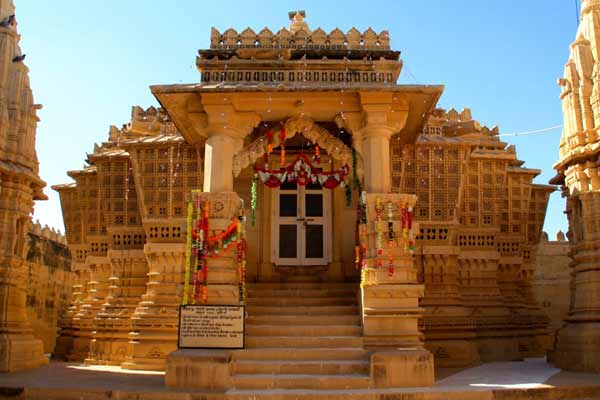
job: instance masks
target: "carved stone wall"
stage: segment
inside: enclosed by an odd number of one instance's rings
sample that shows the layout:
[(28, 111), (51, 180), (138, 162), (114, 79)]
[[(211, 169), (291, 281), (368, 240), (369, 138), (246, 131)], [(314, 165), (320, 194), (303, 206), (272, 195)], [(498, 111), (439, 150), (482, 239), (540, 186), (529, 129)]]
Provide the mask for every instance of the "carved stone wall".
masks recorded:
[(415, 217), (420, 223), (420, 233), (417, 239), (417, 266), (425, 286), (425, 295), (421, 302), (426, 311), (421, 323), (427, 347), (436, 357), (436, 365), (454, 366), (476, 364), (482, 361), (514, 359), (543, 353), (548, 321), (533, 296), (531, 285), (534, 261), (531, 254), (539, 241), (549, 193), (553, 191), (553, 187), (533, 184), (532, 179), (541, 171), (524, 168), (517, 158), (515, 148), (498, 140), (498, 128), (483, 127), (473, 119), (469, 108), (462, 111), (437, 109), (432, 114), (415, 144), (405, 144), (392, 140), (391, 150), (393, 190), (403, 193), (415, 193), (418, 198), (415, 209)]
[(44, 353), (53, 353), (59, 329), (60, 319), (67, 310), (71, 302), (73, 284), (75, 276), (71, 271), (71, 256), (63, 236), (47, 228), (43, 228), (38, 224), (31, 224), (28, 236), (27, 264), (29, 269), (27, 281), (27, 314), (33, 329), (34, 336), (43, 341)]
[(535, 267), (535, 273), (532, 282), (533, 289), (538, 302), (543, 308), (550, 319), (550, 328), (553, 333), (562, 327), (569, 311), (570, 295), (570, 264), (572, 261), (569, 255), (569, 244), (563, 236), (561, 240), (548, 241), (547, 238), (541, 240), (538, 246)]

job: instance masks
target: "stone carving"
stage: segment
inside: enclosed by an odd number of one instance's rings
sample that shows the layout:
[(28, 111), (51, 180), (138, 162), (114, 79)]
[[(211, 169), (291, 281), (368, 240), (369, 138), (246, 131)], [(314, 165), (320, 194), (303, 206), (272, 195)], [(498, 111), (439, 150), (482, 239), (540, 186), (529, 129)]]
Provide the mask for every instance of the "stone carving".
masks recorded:
[[(0, 372), (15, 371), (39, 366), (49, 362), (44, 356), (44, 343), (33, 335), (32, 325), (27, 312), (27, 299), (30, 267), (37, 268), (27, 264), (28, 246), (28, 232), (34, 200), (43, 200), (47, 199), (42, 190), (46, 184), (38, 177), (38, 162), (35, 149), (36, 127), (39, 120), (36, 114), (42, 105), (35, 104), (30, 86), (28, 72), (20, 46), (14, 7), (11, 1), (1, 1), (0, 9), (0, 68), (3, 72), (0, 76), (0, 194), (0, 277)], [(39, 326), (39, 321), (33, 321), (35, 325)]]
[(222, 33), (215, 28), (211, 28), (211, 49), (252, 48), (300, 48), (304, 47), (311, 48), (320, 48), (366, 49), (389, 50), (390, 46), (389, 32), (384, 30), (378, 34), (370, 28), (361, 33), (355, 27), (345, 34), (337, 28), (327, 34), (319, 28), (311, 32), (303, 17), (300, 13), (296, 13), (289, 29), (283, 29), (274, 34), (266, 27), (257, 34), (252, 29), (248, 28), (239, 33), (231, 27)]
[[(565, 326), (558, 331), (554, 350), (549, 353), (549, 357), (558, 367), (579, 371), (600, 372), (600, 298), (597, 294), (599, 289), (600, 269), (597, 260), (600, 253), (600, 217), (598, 205), (600, 198), (600, 173), (598, 157), (600, 153), (600, 139), (597, 132), (600, 125), (600, 101), (599, 58), (597, 53), (600, 10), (600, 2), (593, 0), (583, 0), (581, 4), (581, 17), (575, 40), (572, 44), (568, 61), (565, 66), (563, 78), (558, 80), (564, 120), (559, 150), (559, 160), (554, 167), (559, 174), (550, 182), (561, 185), (563, 197), (567, 198), (567, 214), (569, 222), (568, 238), (573, 261), (571, 265), (571, 303)], [(557, 239), (562, 242), (566, 239), (562, 233)]]
[[(319, 126), (309, 118), (305, 117), (294, 117), (289, 119), (284, 123), (283, 128), (285, 129), (286, 139), (292, 139), (295, 135), (299, 133), (309, 140), (323, 149), (342, 165), (346, 164), (352, 167), (352, 150), (339, 139), (334, 137), (330, 132)], [(266, 135), (255, 140), (233, 156), (233, 168), (234, 176), (238, 177), (243, 169), (253, 164), (265, 154), (268, 142)], [(273, 147), (277, 147), (281, 145), (281, 129), (273, 129), (273, 138), (272, 143)], [(359, 153), (357, 155), (357, 174), (361, 180), (363, 173), (362, 159)]]

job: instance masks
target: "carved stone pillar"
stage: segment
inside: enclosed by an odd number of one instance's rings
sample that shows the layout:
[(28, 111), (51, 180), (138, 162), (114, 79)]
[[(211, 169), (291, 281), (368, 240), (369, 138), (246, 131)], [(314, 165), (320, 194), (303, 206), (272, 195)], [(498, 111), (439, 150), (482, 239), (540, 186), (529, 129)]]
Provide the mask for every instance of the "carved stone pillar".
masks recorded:
[(90, 278), (88, 282), (88, 300), (86, 303), (86, 307), (79, 315), (80, 320), (84, 319), (86, 326), (92, 326), (89, 352), (85, 358), (86, 363), (96, 364), (96, 357), (97, 359), (95, 344), (96, 331), (97, 327), (95, 321), (95, 319), (101, 310), (108, 292), (109, 284), (109, 278), (111, 274), (111, 266), (108, 258), (101, 256), (94, 256), (88, 255), (86, 262), (87, 267), (90, 272)]
[(98, 313), (95, 320), (96, 328), (90, 347), (90, 359), (85, 361), (92, 364), (119, 365), (126, 361), (129, 348), (129, 335), (132, 327), (131, 318), (139, 302), (142, 295), (146, 290), (146, 286), (148, 269), (145, 257), (142, 250), (116, 250), (112, 249), (108, 251), (107, 258), (110, 263), (110, 271), (108, 292), (101, 310)]
[(210, 192), (214, 193), (225, 192), (233, 192), (233, 166), (232, 161), (234, 153), (240, 149), (243, 141), (227, 135), (213, 135), (207, 139), (205, 144), (204, 163), (204, 192)]
[(147, 287), (131, 319), (131, 331), (129, 335), (129, 348), (128, 357), (122, 365), (122, 368), (140, 370), (164, 370), (165, 360), (168, 354), (177, 349), (178, 308), (181, 303), (184, 272), (185, 245), (181, 243), (147, 243), (143, 251), (147, 261), (148, 269), (148, 278)]
[[(217, 385), (224, 380), (228, 380), (230, 371), (227, 365), (230, 360), (229, 352), (221, 350), (207, 351), (179, 350), (168, 355), (166, 367), (166, 382), (168, 386), (177, 387), (183, 387), (198, 386), (195, 376), (211, 377), (218, 376), (212, 385)], [(235, 249), (227, 251), (222, 251), (218, 258), (207, 259), (208, 277), (208, 289), (207, 304), (230, 305), (239, 305), (239, 286), (240, 278), (238, 273), (237, 260)], [(199, 193), (200, 201), (210, 201), (209, 220), (209, 234), (213, 235), (224, 230), (238, 214), (240, 205), (240, 198), (235, 192), (227, 193)], [(183, 275), (181, 275), (177, 300), (181, 301)], [(177, 315), (175, 312), (172, 319), (177, 327)], [(173, 350), (176, 350), (176, 330), (174, 336)], [(194, 288), (190, 287), (190, 296)], [(202, 377), (201, 382), (207, 379)], [(189, 304), (193, 303), (191, 298)], [(183, 267), (179, 270), (183, 272)]]
[[(401, 194), (367, 194), (367, 217), (368, 223), (367, 264), (369, 268), (365, 272), (365, 279), (361, 292), (362, 302), (364, 347), (375, 350), (371, 356), (371, 374), (377, 387), (432, 386), (434, 377), (433, 364), (433, 355), (423, 348), (423, 336), (418, 329), (418, 322), (424, 311), (419, 305), (419, 299), (424, 295), (424, 286), (418, 283), (417, 272), (414, 263), (414, 257), (407, 252), (401, 234), (401, 222), (397, 220), (400, 214), (399, 205), (404, 202), (408, 207), (414, 207), (416, 196)], [(388, 268), (377, 268), (376, 227), (375, 223), (376, 215), (375, 210), (377, 199), (385, 206), (389, 200), (393, 202), (395, 219), (394, 224), (395, 237), (392, 249), (394, 260), (394, 275), (389, 277)], [(385, 226), (383, 236), (387, 238), (387, 224), (381, 224)], [(384, 266), (389, 263), (385, 258)], [(387, 248), (383, 253), (387, 255)]]
[(588, 191), (577, 194), (572, 194), (570, 199), (571, 205), (569, 210), (571, 233), (571, 255), (573, 259), (571, 281), (573, 286), (571, 308), (564, 327), (558, 331), (555, 350), (549, 354), (551, 359), (557, 367), (577, 371), (600, 372), (600, 295), (600, 263), (598, 255), (600, 251), (600, 191)]
[(8, 372), (37, 367), (45, 364), (49, 361), (44, 357), (42, 341), (34, 338), (27, 316), (26, 307), (26, 284), (28, 271), (25, 259), (25, 242), (29, 225), (29, 216), (32, 206), (32, 191), (25, 182), (20, 182), (16, 179), (11, 179), (6, 175), (0, 173), (0, 231), (0, 286), (0, 341), (0, 372)]

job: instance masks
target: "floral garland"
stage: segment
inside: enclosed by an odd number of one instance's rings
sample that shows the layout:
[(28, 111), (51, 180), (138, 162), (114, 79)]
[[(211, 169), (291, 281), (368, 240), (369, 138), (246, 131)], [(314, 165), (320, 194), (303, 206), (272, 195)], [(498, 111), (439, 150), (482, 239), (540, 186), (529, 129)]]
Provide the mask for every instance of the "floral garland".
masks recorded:
[(383, 208), (381, 200), (379, 197), (377, 197), (375, 207), (376, 219), (375, 223), (376, 233), (376, 247), (377, 263), (377, 267), (380, 268), (383, 266), (383, 261), (381, 257), (383, 256), (383, 235), (382, 218)]
[(367, 253), (367, 249), (366, 245), (368, 237), (367, 226), (367, 205), (366, 192), (362, 191), (360, 195), (359, 208), (360, 211), (358, 212), (359, 218), (358, 224), (359, 236), (359, 242), (361, 262), (361, 281), (360, 286), (364, 287), (366, 280), (366, 272), (368, 267), (366, 257)]
[(236, 226), (237, 236), (237, 257), (238, 275), (240, 280), (239, 285), (239, 298), (240, 304), (245, 304), (246, 300), (246, 258), (247, 246), (245, 226), (246, 219), (244, 211), (243, 202), (239, 212)]
[[(413, 228), (413, 208), (404, 202), (399, 205), (401, 231), (397, 233), (394, 228), (394, 203), (389, 199), (385, 205), (380, 197), (375, 198), (375, 219), (374, 223), (375, 231), (376, 268), (382, 268), (384, 264), (384, 245), (383, 212), (387, 210), (387, 236), (388, 250), (387, 254), (388, 270), (388, 276), (391, 277), (395, 274), (394, 255), (395, 240), (402, 237), (401, 244), (404, 253), (413, 255), (415, 247), (415, 240)], [(359, 201), (356, 214), (357, 221), (355, 231), (355, 268), (361, 268), (361, 288), (367, 284), (367, 270), (372, 269), (367, 261), (367, 245), (368, 241), (367, 220), (366, 214), (367, 204), (366, 192), (362, 192)]]
[(258, 177), (254, 176), (252, 181), (251, 192), (251, 220), (252, 226), (255, 226), (256, 222), (257, 197), (257, 193)]
[(264, 168), (255, 167), (255, 175), (267, 186), (273, 188), (278, 187), (285, 182), (295, 182), (302, 186), (312, 183), (319, 183), (325, 188), (332, 189), (340, 185), (348, 174), (349, 170), (348, 165), (343, 165), (339, 170), (326, 172), (319, 168), (313, 165), (305, 154), (300, 154), (291, 164), (278, 170), (268, 168), (268, 162)]
[(388, 228), (388, 277), (392, 277), (394, 273), (394, 265), (393, 250), (394, 241), (393, 218), (393, 206), (391, 201), (388, 201), (387, 206)]
[[(206, 304), (208, 296), (208, 258), (216, 258), (235, 247), (237, 251), (236, 258), (240, 279), (240, 302), (245, 300), (246, 236), (245, 227), (246, 219), (242, 202), (239, 212), (226, 229), (210, 237), (209, 232), (209, 215), (210, 205), (208, 201), (203, 201), (197, 196), (195, 202), (188, 203), (187, 231), (184, 294), (182, 304), (187, 305), (190, 301), (190, 280), (193, 280), (192, 301), (193, 305), (199, 303)], [(194, 219), (194, 212), (197, 218)]]

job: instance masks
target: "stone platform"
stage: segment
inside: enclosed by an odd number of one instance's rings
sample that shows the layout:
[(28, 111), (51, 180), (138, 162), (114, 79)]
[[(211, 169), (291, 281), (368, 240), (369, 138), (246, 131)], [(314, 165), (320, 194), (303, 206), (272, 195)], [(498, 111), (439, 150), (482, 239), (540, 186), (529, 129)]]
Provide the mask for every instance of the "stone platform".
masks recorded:
[(336, 390), (230, 390), (225, 393), (210, 393), (198, 391), (185, 391), (168, 389), (164, 384), (164, 373), (158, 372), (122, 370), (118, 367), (93, 367), (70, 363), (54, 362), (38, 369), (24, 372), (0, 374), (0, 399), (89, 400), (111, 399), (128, 400), (197, 400), (246, 399), (250, 400), (269, 399), (344, 399), (369, 400), (373, 399), (400, 400), (445, 400), (538, 399), (551, 400), (600, 399), (600, 375), (566, 372), (554, 368), (543, 359), (528, 359), (522, 362), (497, 362), (463, 370), (439, 369), (437, 373), (438, 379), (432, 388)]

